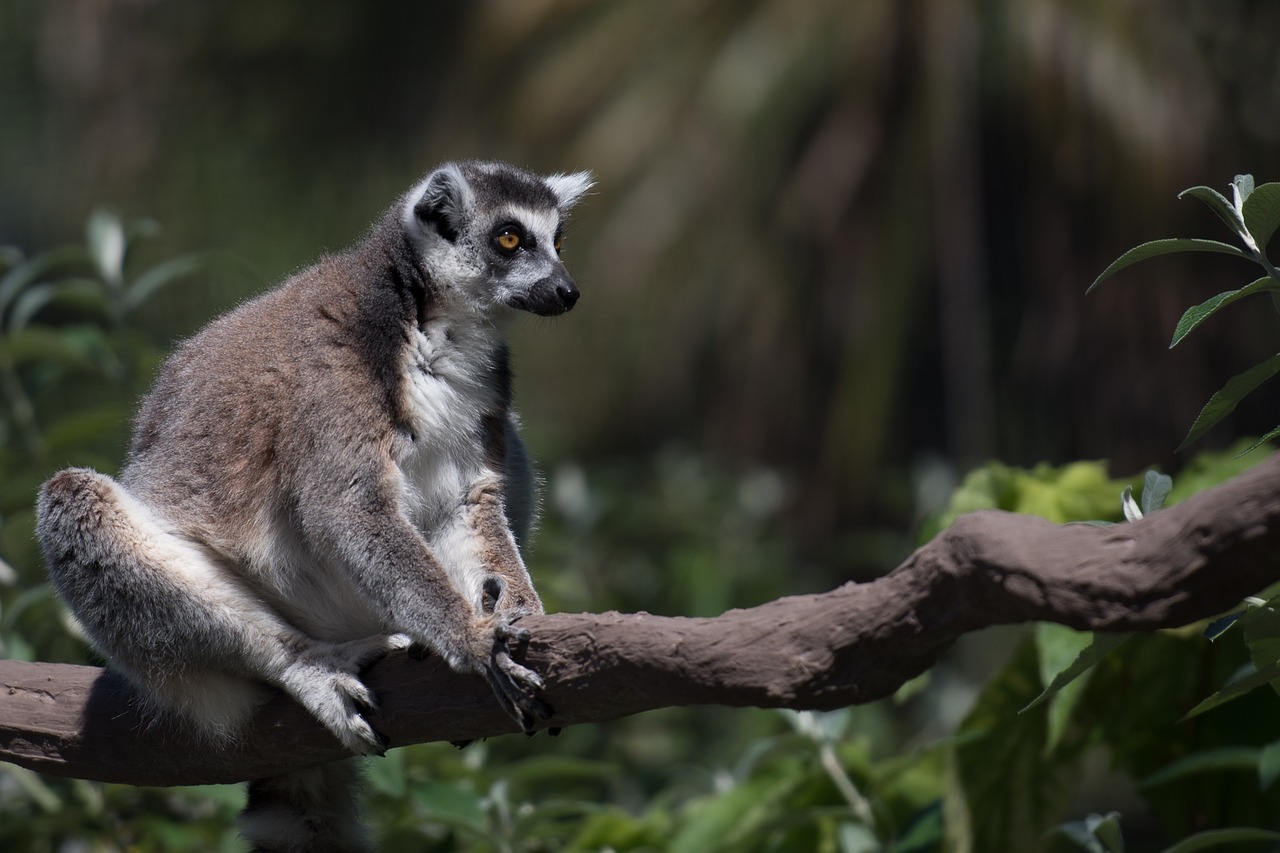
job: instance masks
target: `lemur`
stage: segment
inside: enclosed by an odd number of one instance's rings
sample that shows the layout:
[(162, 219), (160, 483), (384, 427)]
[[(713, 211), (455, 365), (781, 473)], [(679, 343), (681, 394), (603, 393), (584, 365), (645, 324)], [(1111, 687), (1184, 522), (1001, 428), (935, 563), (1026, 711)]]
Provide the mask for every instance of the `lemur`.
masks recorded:
[[(136, 416), (127, 461), (117, 480), (84, 467), (62, 470), (45, 483), (39, 495), (37, 532), (53, 583), (95, 647), (138, 688), (154, 712), (184, 720), (216, 742), (236, 737), (273, 686), (297, 700), (356, 755), (380, 753), (387, 745), (365, 717), (377, 702), (360, 678), (361, 669), (386, 653), (417, 644), (440, 655), (455, 671), (483, 673), (501, 705), (529, 732), (548, 714), (538, 675), (511, 658), (512, 644), (528, 637), (514, 622), (543, 608), (519, 553), (534, 507), (532, 470), (513, 413), (508, 352), (497, 321), (512, 308), (550, 317), (572, 309), (580, 293), (559, 257), (565, 217), (592, 185), (588, 172), (541, 177), (503, 163), (464, 161), (438, 166), (388, 210), (359, 243), (292, 276), (278, 287), (215, 320), (171, 354)], [(353, 804), (356, 767), (343, 762), (251, 784), (240, 828), (257, 850), (362, 850), (367, 844)]]

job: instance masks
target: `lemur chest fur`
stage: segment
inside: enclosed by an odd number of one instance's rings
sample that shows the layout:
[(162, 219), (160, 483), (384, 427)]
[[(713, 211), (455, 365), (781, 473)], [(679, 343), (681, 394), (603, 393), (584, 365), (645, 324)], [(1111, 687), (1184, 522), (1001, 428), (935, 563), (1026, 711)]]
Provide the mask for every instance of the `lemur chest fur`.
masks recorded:
[(412, 520), (428, 535), (441, 524), (466, 496), (473, 482), (486, 471), (482, 419), (502, 411), (506, 403), (496, 377), (496, 360), (501, 341), (495, 328), (483, 319), (470, 317), (441, 317), (411, 329), (404, 355), (404, 402), (408, 417), (409, 441), (402, 445), (398, 461), (404, 481), (404, 499)]

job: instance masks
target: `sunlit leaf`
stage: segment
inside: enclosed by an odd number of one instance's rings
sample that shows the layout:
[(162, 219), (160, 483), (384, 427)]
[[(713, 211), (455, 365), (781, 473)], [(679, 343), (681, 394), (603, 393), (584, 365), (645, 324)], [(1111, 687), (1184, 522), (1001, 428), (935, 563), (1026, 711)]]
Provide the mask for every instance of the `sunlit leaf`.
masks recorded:
[(91, 257), (100, 276), (111, 285), (118, 287), (123, 280), (123, 268), (126, 246), (126, 238), (123, 223), (118, 215), (110, 211), (99, 208), (92, 212), (86, 226), (86, 237)]
[(1280, 225), (1280, 183), (1272, 182), (1256, 187), (1243, 204), (1243, 217), (1245, 224), (1254, 238), (1260, 251), (1264, 251), (1268, 242)]
[(1220, 309), (1240, 299), (1260, 292), (1271, 291), (1280, 291), (1280, 283), (1268, 276), (1259, 279), (1239, 289), (1220, 293), (1200, 304), (1187, 309), (1177, 324), (1169, 348), (1177, 346), (1188, 334)]
[(1280, 371), (1280, 354), (1277, 354), (1233, 378), (1207, 402), (1178, 449), (1181, 450), (1199, 438), (1208, 430), (1232, 412), (1243, 398)]
[(1126, 521), (1133, 522), (1143, 519), (1143, 513), (1133, 496), (1133, 489), (1132, 485), (1126, 485), (1123, 490), (1121, 496), (1121, 502), (1123, 514)]
[(1243, 174), (1241, 175), (1236, 175), (1232, 182), (1234, 194), (1238, 199), (1240, 203), (1234, 205), (1238, 208), (1241, 208), (1243, 202), (1254, 192), (1255, 186), (1255, 181), (1253, 176), (1249, 174)]
[(1213, 252), (1251, 259), (1249, 254), (1235, 246), (1217, 241), (1197, 238), (1169, 238), (1147, 242), (1135, 247), (1126, 252), (1104, 270), (1090, 286), (1086, 292), (1090, 292), (1102, 282), (1120, 270), (1144, 260), (1168, 254), (1191, 251)]
[(1207, 186), (1196, 186), (1183, 191), (1178, 195), (1180, 199), (1186, 196), (1191, 196), (1200, 200), (1210, 207), (1231, 230), (1247, 242), (1251, 240), (1247, 229), (1240, 213), (1231, 202), (1225, 198), (1222, 194)]

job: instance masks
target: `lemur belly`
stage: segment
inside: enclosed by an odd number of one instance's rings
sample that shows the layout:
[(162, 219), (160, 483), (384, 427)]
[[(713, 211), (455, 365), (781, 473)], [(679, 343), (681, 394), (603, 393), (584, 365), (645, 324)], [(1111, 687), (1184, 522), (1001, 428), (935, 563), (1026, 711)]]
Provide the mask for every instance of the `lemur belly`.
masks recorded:
[(499, 407), (498, 391), (492, 385), (495, 330), (485, 322), (466, 319), (458, 320), (432, 320), (422, 329), (414, 329), (406, 355), (405, 393), (413, 440), (399, 461), (405, 510), (415, 525), (419, 528), (459, 590), (468, 596), (478, 588), (480, 569), (474, 549), (474, 539), (465, 528), (465, 498), (481, 478), (498, 476), (486, 464), (481, 418)]

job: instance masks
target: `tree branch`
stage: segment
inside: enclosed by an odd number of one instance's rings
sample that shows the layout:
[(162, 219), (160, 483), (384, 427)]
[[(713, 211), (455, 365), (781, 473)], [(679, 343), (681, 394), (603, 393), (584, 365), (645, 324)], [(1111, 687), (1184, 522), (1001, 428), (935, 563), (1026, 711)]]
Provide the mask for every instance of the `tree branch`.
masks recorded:
[[(1144, 631), (1177, 626), (1222, 612), (1280, 578), (1280, 455), (1229, 482), (1136, 523), (1107, 527), (1051, 524), (1037, 518), (992, 511), (967, 514), (885, 577), (818, 595), (790, 597), (713, 618), (660, 617), (647, 614), (555, 614), (522, 620), (533, 633), (524, 661), (544, 676), (556, 726), (605, 721), (661, 707), (692, 704), (829, 709), (880, 699), (928, 668), (958, 636), (991, 625), (1047, 620), (1083, 630)], [(183, 785), (259, 778), (343, 757), (344, 749), (299, 707), (280, 696), (265, 705), (243, 742), (221, 749), (198, 743), (168, 723), (150, 723), (134, 709), (136, 697), (116, 675), (92, 667), (0, 661), (0, 758), (45, 773), (136, 784)], [(367, 678), (383, 705), (373, 724), (397, 746), (420, 742), (467, 740), (515, 731), (480, 677), (453, 674), (440, 660), (415, 661), (401, 654), (376, 664)]]

